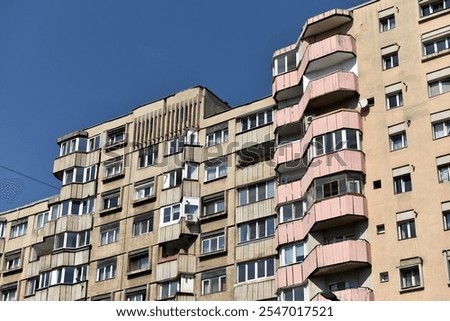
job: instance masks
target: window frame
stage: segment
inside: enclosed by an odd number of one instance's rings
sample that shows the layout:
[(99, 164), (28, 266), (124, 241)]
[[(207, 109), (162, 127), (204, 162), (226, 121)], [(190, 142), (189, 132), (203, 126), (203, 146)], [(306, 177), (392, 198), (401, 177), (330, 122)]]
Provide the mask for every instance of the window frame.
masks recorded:
[(177, 169), (163, 174), (163, 190), (172, 188), (181, 185), (183, 176), (183, 170), (181, 169)]
[(100, 227), (99, 244), (99, 246), (104, 246), (110, 244), (116, 243), (119, 241), (120, 235), (120, 223), (118, 222), (106, 225)]
[[(259, 219), (242, 223), (238, 227), (239, 239), (238, 244), (243, 244), (266, 238), (271, 237), (275, 235), (276, 220), (276, 216), (270, 216)], [(265, 226), (263, 231), (261, 226)], [(264, 232), (263, 234), (260, 232)]]
[[(402, 266), (398, 268), (399, 273), (400, 289), (401, 292), (423, 288), (423, 287), (422, 264), (411, 264), (413, 265)], [(411, 278), (410, 281), (411, 285), (408, 285), (409, 277)]]
[(103, 179), (104, 180), (112, 179), (113, 178), (118, 177), (124, 174), (124, 160), (123, 156), (121, 156), (105, 161), (103, 165), (104, 166)]
[(150, 179), (138, 182), (135, 183), (133, 187), (133, 202), (138, 202), (150, 199), (156, 196), (156, 191), (155, 180), (156, 179), (152, 178)]
[[(148, 248), (145, 248), (137, 250), (128, 253), (128, 274), (131, 274), (138, 273), (151, 270), (151, 260), (150, 249)], [(142, 263), (141, 260), (146, 257), (146, 262)]]
[(133, 219), (132, 232), (132, 236), (135, 237), (147, 234), (153, 232), (154, 218), (154, 212), (150, 212), (148, 213), (144, 213), (134, 217)]
[(13, 221), (10, 228), (10, 233), (9, 238), (12, 239), (23, 236), (27, 234), (28, 226), (28, 218), (24, 219), (20, 219), (16, 221)]
[[(393, 177), (394, 183), (394, 194), (396, 195), (405, 193), (413, 191), (412, 186), (412, 180), (411, 175), (410, 173), (406, 173), (401, 175), (395, 176)], [(410, 178), (406, 180), (405, 181), (406, 178)], [(409, 184), (406, 182), (409, 181)], [(407, 189), (408, 187), (409, 185), (409, 189)], [(399, 187), (401, 187), (400, 189), (399, 191)]]
[[(281, 291), (277, 298), (279, 302), (280, 301), (306, 301), (306, 293), (307, 293), (304, 285), (299, 285), (301, 286), (295, 286), (283, 289)], [(296, 297), (300, 294), (301, 299)], [(301, 291), (301, 293), (297, 293), (297, 291)], [(286, 295), (290, 292), (289, 296)], [(292, 300), (288, 299), (292, 297)]]
[[(303, 218), (305, 214), (306, 216), (307, 210), (307, 203), (305, 199), (299, 199), (301, 200), (296, 200), (292, 202), (286, 203), (281, 205), (279, 209), (279, 223), (284, 223)], [(291, 213), (289, 217), (290, 218), (286, 218), (285, 210), (287, 207), (291, 207)], [(300, 205), (301, 209), (301, 214), (300, 216), (297, 210)]]
[[(404, 105), (403, 94), (402, 90), (397, 90), (399, 91), (396, 91), (389, 93), (386, 94), (386, 102), (387, 110), (390, 110), (405, 106)], [(395, 100), (395, 102), (392, 100), (390, 99), (394, 98)], [(391, 104), (391, 103), (395, 103), (395, 104)]]
[(395, 14), (391, 14), (385, 17), (379, 18), (379, 24), (380, 28), (379, 29), (380, 33), (383, 33), (393, 29), (396, 27), (396, 23)]
[[(101, 195), (102, 204), (101, 211), (107, 211), (116, 209), (121, 208), (121, 191), (122, 190), (119, 189), (107, 192), (106, 192)], [(113, 202), (113, 203), (110, 201), (117, 199), (117, 203)], [(110, 205), (112, 204), (113, 206)]]
[[(162, 300), (171, 298), (176, 296), (176, 295), (179, 291), (180, 286), (179, 281), (180, 280), (175, 280), (173, 281), (165, 282), (160, 284), (159, 289), (159, 298)], [(165, 292), (166, 287), (167, 289), (167, 295)]]
[(228, 141), (228, 127), (220, 129), (206, 135), (206, 147), (209, 147), (221, 144)]
[[(214, 231), (201, 236), (201, 254), (203, 255), (207, 255), (224, 252), (226, 251), (226, 234), (224, 229)], [(215, 243), (215, 246), (212, 245)]]
[(228, 171), (228, 162), (227, 157), (222, 157), (215, 159), (205, 163), (204, 178), (204, 183), (209, 182), (217, 180), (223, 178), (227, 177)]
[(97, 262), (96, 277), (96, 282), (99, 282), (108, 280), (113, 279), (116, 277), (117, 273), (117, 259), (115, 258), (113, 259), (108, 259), (100, 261)]
[(397, 223), (397, 227), (398, 239), (399, 241), (408, 239), (415, 238), (417, 237), (417, 233), (416, 228), (415, 219), (409, 219), (405, 220), (399, 221)]
[(382, 69), (383, 71), (392, 69), (399, 66), (399, 58), (398, 51), (395, 51), (395, 52), (383, 55), (382, 58)]
[[(181, 219), (181, 214), (182, 204), (180, 203), (177, 203), (162, 207), (161, 206), (160, 213), (160, 226), (163, 226), (178, 223)], [(169, 220), (165, 220), (166, 214), (166, 209), (170, 210), (169, 216)], [(178, 207), (178, 210), (175, 209)]]
[(167, 141), (166, 142), (166, 156), (168, 156), (180, 153), (183, 151), (184, 147), (186, 144), (186, 137), (184, 136), (178, 136), (180, 137), (173, 138)]
[[(297, 242), (289, 244), (283, 245), (280, 249), (279, 254), (280, 252), (280, 264), (279, 262), (280, 267), (282, 266), (286, 266), (301, 263), (303, 262), (306, 256), (306, 242), (300, 241), (301, 242)], [(287, 251), (291, 251), (291, 260), (287, 261), (288, 256)], [(301, 254), (299, 257), (299, 253)]]
[[(276, 184), (274, 180), (266, 181), (250, 185), (244, 187), (238, 188), (238, 206), (243, 206), (260, 202), (265, 200), (270, 199), (275, 197), (276, 189)], [(262, 193), (260, 190), (264, 185), (264, 197), (261, 197)], [(254, 199), (253, 201), (252, 192), (254, 188)], [(244, 196), (245, 193), (245, 198)]]
[[(273, 122), (273, 110), (271, 109), (266, 109), (268, 110), (261, 111), (256, 113), (241, 117), (240, 120), (240, 132), (244, 132), (264, 126), (269, 124)], [(262, 115), (263, 119), (261, 121), (261, 115)]]
[[(394, 151), (402, 149), (408, 147), (407, 141), (407, 137), (406, 130), (403, 130), (403, 131), (391, 134), (390, 136), (389, 134), (390, 146), (390, 151)], [(399, 136), (401, 141), (400, 144), (401, 145), (400, 147), (396, 147), (396, 143), (394, 140), (394, 138), (398, 138)]]
[[(275, 256), (271, 256), (267, 257), (240, 263), (237, 263), (237, 267), (236, 272), (237, 273), (236, 282), (238, 284), (266, 279), (275, 275)], [(262, 263), (263, 265), (262, 277), (260, 268)]]
[(140, 169), (152, 166), (156, 164), (157, 164), (158, 158), (158, 145), (156, 144), (151, 146), (150, 146), (140, 149), (138, 153), (138, 169)]

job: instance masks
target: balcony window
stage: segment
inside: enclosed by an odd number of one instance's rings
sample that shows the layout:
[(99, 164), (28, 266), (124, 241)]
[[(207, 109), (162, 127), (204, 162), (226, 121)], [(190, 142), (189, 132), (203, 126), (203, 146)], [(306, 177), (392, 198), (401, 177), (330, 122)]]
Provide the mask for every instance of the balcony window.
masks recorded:
[(217, 179), (222, 178), (227, 176), (227, 159), (223, 157), (216, 159), (212, 160), (205, 163), (205, 182), (211, 181)]
[(87, 147), (87, 151), (90, 152), (99, 149), (101, 146), (101, 137), (102, 136), (98, 135), (91, 138), (89, 138)]
[(136, 216), (133, 220), (133, 237), (138, 236), (146, 234), (152, 232), (153, 230), (154, 217), (153, 212), (149, 212), (151, 213), (147, 213)]
[(299, 263), (303, 262), (305, 255), (305, 246), (304, 242), (298, 242), (298, 243), (286, 245), (282, 247), (281, 248), (280, 265), (282, 266), (289, 265), (295, 263)]
[(82, 247), (90, 245), (90, 230), (79, 232), (67, 232), (61, 233), (56, 235), (56, 238), (54, 248), (55, 250), (63, 248), (73, 249)]
[(308, 150), (309, 157), (311, 158), (323, 155), (324, 154), (333, 152), (344, 149), (352, 149), (361, 150), (361, 134), (359, 131), (350, 129), (345, 129), (327, 133), (326, 134), (314, 137), (310, 146)]
[(157, 161), (158, 157), (158, 145), (154, 145), (154, 146), (147, 147), (139, 151), (138, 162), (138, 168), (142, 168), (154, 165)]
[(223, 230), (219, 230), (219, 231), (212, 232), (202, 236), (202, 242), (201, 240), (202, 248), (202, 254), (213, 253), (213, 252), (224, 251), (225, 249), (225, 234)]
[(160, 284), (160, 299), (166, 299), (172, 297), (174, 297), (178, 291), (179, 283), (178, 281), (173, 281), (169, 282)]
[(254, 114), (241, 118), (241, 131), (245, 131), (262, 126), (267, 124), (272, 123), (273, 119), (272, 110), (268, 110)]
[(278, 75), (295, 69), (296, 67), (296, 52), (297, 51), (293, 50), (285, 54), (283, 54), (274, 58), (273, 65), (273, 76), (277, 76)]
[(115, 278), (116, 276), (117, 263), (117, 259), (116, 258), (112, 259), (108, 259), (97, 262), (97, 266), (96, 281), (102, 281)]
[(297, 286), (292, 288), (284, 289), (279, 293), (278, 299), (280, 301), (305, 301), (305, 287), (303, 286)]
[(222, 292), (226, 291), (226, 269), (221, 269), (210, 271), (202, 273), (201, 279), (202, 279), (201, 286), (202, 284), (202, 295), (206, 295), (216, 293)]
[(180, 217), (180, 204), (175, 204), (173, 205), (167, 206), (162, 208), (161, 211), (161, 220), (162, 224), (166, 224), (173, 223), (179, 221)]
[(0, 238), (4, 238), (5, 237), (6, 227), (6, 221), (0, 221)]
[(305, 200), (300, 200), (291, 203), (285, 204), (280, 207), (280, 223), (287, 222), (293, 220), (302, 218), (305, 214), (307, 209), (307, 205)]
[(125, 294), (126, 298), (126, 301), (146, 301), (146, 290), (145, 285), (144, 287), (140, 287), (126, 290)]
[(38, 284), (39, 278), (35, 277), (28, 279), (26, 284), (26, 296), (30, 296), (35, 295), (36, 291), (38, 287)]
[(120, 227), (118, 222), (115, 223), (100, 227), (100, 246), (118, 242), (119, 238), (119, 233)]
[(195, 163), (187, 163), (184, 165), (184, 169), (183, 176), (185, 179), (194, 180), (198, 180), (198, 174), (199, 164)]
[(275, 217), (270, 217), (258, 220), (244, 223), (239, 226), (239, 243), (247, 242), (272, 236), (275, 234)]
[(170, 155), (181, 152), (183, 150), (185, 143), (185, 138), (184, 136), (180, 136), (182, 137), (175, 138), (167, 142), (167, 154), (165, 155)]
[(248, 262), (242, 263), (237, 264), (237, 282), (240, 283), (249, 281), (253, 280), (266, 278), (274, 275), (275, 269), (275, 257), (270, 257)]
[[(358, 194), (362, 193), (362, 178), (360, 174), (352, 173), (345, 173), (347, 174), (342, 174), (316, 179), (313, 185), (314, 191), (314, 199), (308, 200), (308, 204), (312, 204), (314, 201), (319, 200), (326, 198), (344, 194), (349, 193), (353, 193)], [(309, 190), (307, 194), (311, 197), (312, 191), (313, 190)]]
[(86, 152), (87, 148), (87, 142), (86, 138), (78, 137), (79, 138), (74, 138), (67, 141), (61, 143), (60, 146), (60, 156), (62, 156), (75, 152)]
[(271, 198), (273, 198), (275, 193), (275, 181), (268, 181), (261, 183), (241, 188), (238, 189), (239, 199), (239, 205), (245, 205), (257, 202)]

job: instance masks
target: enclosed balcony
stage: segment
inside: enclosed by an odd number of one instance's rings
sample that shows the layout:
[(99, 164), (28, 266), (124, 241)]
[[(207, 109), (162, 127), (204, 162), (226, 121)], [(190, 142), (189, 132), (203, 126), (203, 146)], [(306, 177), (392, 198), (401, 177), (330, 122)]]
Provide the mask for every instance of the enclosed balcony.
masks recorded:
[(240, 186), (241, 185), (246, 185), (261, 180), (267, 180), (274, 177), (274, 173), (273, 170), (275, 165), (272, 160), (265, 160), (267, 161), (262, 161), (252, 165), (243, 168), (239, 168), (236, 173), (236, 185)]
[(266, 300), (275, 298), (275, 283), (273, 277), (269, 279), (263, 280), (258, 282), (258, 281), (251, 282), (247, 283), (243, 283), (235, 285), (234, 291), (235, 295), (235, 301), (251, 301)]
[(198, 222), (186, 222), (186, 217), (181, 217), (181, 219), (175, 223), (165, 226), (160, 227), (158, 235), (158, 243), (168, 242), (180, 239), (180, 237), (185, 236), (197, 236), (200, 232), (200, 228)]
[(165, 258), (161, 258), (157, 265), (156, 276), (156, 281), (161, 281), (166, 280), (173, 279), (177, 278), (180, 274), (194, 274), (196, 271), (196, 265), (197, 259), (195, 255), (191, 254), (179, 253), (179, 254)]
[(67, 154), (59, 157), (55, 159), (53, 167), (53, 173), (59, 180), (63, 180), (63, 176), (64, 170), (75, 167), (85, 167), (87, 163), (87, 154), (84, 152), (72, 152), (74, 153)]
[(284, 223), (278, 224), (275, 234), (275, 246), (277, 247), (281, 245), (303, 240), (307, 236), (310, 231), (348, 224), (367, 219), (367, 203), (365, 197), (361, 195), (346, 194), (341, 196), (325, 199), (314, 204), (302, 219), (295, 220)]
[(57, 285), (53, 286), (43, 289), (38, 290), (34, 296), (30, 297), (31, 300), (36, 301), (72, 301), (87, 300), (87, 281), (71, 285)]
[(272, 92), (275, 99), (279, 101), (285, 100), (296, 95), (298, 96), (302, 94), (301, 81), (304, 74), (309, 72), (313, 72), (322, 69), (327, 69), (333, 66), (338, 66), (344, 62), (356, 56), (356, 41), (352, 36), (339, 34), (309, 45), (306, 49), (300, 63), (297, 68), (288, 72), (274, 76), (272, 84)]
[(275, 284), (277, 289), (285, 287), (294, 284), (301, 284), (312, 276), (317, 276), (343, 272), (367, 266), (371, 264), (370, 247), (369, 243), (364, 240), (349, 240), (341, 242), (327, 245), (318, 245), (308, 254), (303, 263), (279, 267), (275, 274)]
[[(337, 291), (333, 291), (332, 294), (336, 297), (335, 300), (344, 301), (374, 301), (374, 296), (373, 291), (368, 288), (361, 287), (357, 288), (354, 288)], [(330, 294), (332, 293), (328, 292), (322, 293), (322, 292), (316, 294), (310, 301), (328, 301), (331, 299)]]

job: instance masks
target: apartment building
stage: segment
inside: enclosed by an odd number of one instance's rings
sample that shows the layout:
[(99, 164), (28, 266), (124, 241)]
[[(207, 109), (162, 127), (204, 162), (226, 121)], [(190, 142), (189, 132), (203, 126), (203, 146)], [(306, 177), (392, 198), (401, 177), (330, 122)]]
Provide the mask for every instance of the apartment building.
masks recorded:
[(379, 0), (367, 2), (349, 10), (335, 9), (307, 19), (296, 43), (276, 51), (273, 56), (272, 95), (233, 109), (204, 87), (195, 87), (138, 107), (126, 115), (58, 138), (59, 156), (55, 159), (53, 173), (62, 182), (59, 195), (0, 214), (0, 300), (425, 300), (448, 300), (450, 296), (450, 163), (450, 108), (448, 94), (450, 90), (450, 1)]

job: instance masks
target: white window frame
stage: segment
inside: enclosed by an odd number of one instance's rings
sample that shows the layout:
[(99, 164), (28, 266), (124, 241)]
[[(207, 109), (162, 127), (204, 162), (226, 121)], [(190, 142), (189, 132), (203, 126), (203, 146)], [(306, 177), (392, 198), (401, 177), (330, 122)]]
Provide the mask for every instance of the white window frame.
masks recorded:
[[(386, 105), (388, 110), (394, 109), (400, 107), (401, 107), (404, 105), (403, 96), (402, 90), (401, 90), (386, 94)], [(396, 101), (392, 101), (391, 98), (394, 98), (395, 100)]]
[[(226, 207), (224, 194), (221, 194), (216, 197), (209, 199), (203, 200), (202, 204), (203, 206), (203, 211), (202, 216), (206, 217), (212, 215), (220, 213), (224, 213), (226, 211)], [(212, 212), (208, 212), (208, 208), (213, 210)]]
[(385, 17), (379, 19), (380, 31), (380, 33), (386, 32), (395, 28), (396, 26), (396, 21), (394, 13)]
[[(390, 150), (393, 151), (405, 148), (407, 147), (407, 140), (406, 131), (402, 131), (394, 134), (392, 134), (389, 136), (390, 142)], [(400, 146), (398, 146), (398, 140), (396, 139), (400, 139), (399, 144), (400, 142)]]
[(100, 233), (99, 246), (107, 245), (110, 244), (115, 243), (119, 241), (120, 233), (120, 225), (116, 223), (110, 227), (104, 227), (104, 229), (100, 228)]
[(153, 232), (154, 216), (153, 212), (149, 212), (151, 213), (146, 213), (139, 215), (135, 217), (133, 222), (132, 233), (133, 237), (143, 235), (148, 233)]
[(107, 131), (106, 135), (107, 141), (106, 145), (107, 147), (123, 143), (126, 141), (126, 130), (125, 126), (123, 126)]
[(199, 166), (199, 164), (197, 163), (189, 162), (184, 164), (183, 177), (183, 179), (196, 180), (198, 180)]
[[(420, 6), (420, 16), (423, 17), (428, 17), (443, 11), (449, 8), (450, 6), (450, 1), (448, 0), (440, 0), (436, 1), (428, 1), (427, 3)], [(438, 4), (442, 4), (442, 7), (436, 8), (432, 6), (434, 6)]]
[(397, 222), (398, 240), (403, 240), (407, 239), (414, 238), (417, 236), (416, 228), (415, 219), (408, 219), (410, 220), (400, 221)]
[(124, 169), (123, 158), (121, 155), (120, 157), (106, 161), (104, 163), (104, 179), (106, 179), (118, 176), (122, 174)]
[(6, 230), (6, 221), (0, 221), (0, 238), (5, 238)]
[(26, 291), (26, 296), (30, 296), (35, 295), (36, 291), (38, 288), (38, 284), (39, 278), (34, 277), (27, 280)]
[[(307, 204), (306, 200), (302, 199), (293, 202), (287, 203), (280, 206), (280, 223), (288, 222), (294, 220), (302, 218), (306, 213), (307, 211)], [(285, 213), (288, 208), (290, 208), (290, 216), (286, 218), (286, 213)], [(300, 207), (301, 211), (298, 210)]]
[[(91, 243), (91, 234), (90, 230), (85, 230), (87, 231), (77, 232), (65, 232), (57, 234), (55, 239), (54, 248), (55, 250), (59, 249), (68, 248), (75, 249), (73, 248), (78, 248), (90, 245)], [(69, 246), (69, 237), (75, 235), (75, 242), (74, 246)], [(60, 242), (61, 237), (62, 238), (62, 242)]]
[[(356, 150), (361, 150), (361, 134), (358, 130), (352, 129), (343, 129), (339, 130), (314, 137), (311, 141), (311, 143), (308, 149), (308, 156), (310, 157), (310, 161), (314, 157), (315, 157), (345, 149), (355, 149), (353, 145), (356, 143)], [(350, 138), (354, 134), (349, 134), (353, 131), (356, 138), (356, 142), (350, 142)], [(328, 142), (331, 142), (331, 146), (328, 146)], [(327, 137), (331, 137), (331, 141), (327, 138)]]
[[(205, 279), (202, 280), (202, 295), (206, 295), (211, 294), (218, 293), (226, 291), (226, 274), (222, 275)], [(218, 290), (213, 290), (216, 288)]]
[(0, 288), (1, 297), (1, 301), (17, 301), (17, 285), (13, 286), (3, 286), (1, 290)]
[[(275, 197), (275, 193), (276, 187), (275, 181), (270, 180), (268, 181), (262, 182), (244, 187), (238, 189), (239, 205), (240, 206), (251, 204), (265, 200), (270, 199)], [(249, 193), (255, 189), (255, 201), (251, 201), (250, 198), (251, 194)], [(260, 190), (262, 187), (264, 190), (264, 197), (260, 197)]]
[(182, 152), (183, 148), (184, 148), (186, 136), (181, 136), (180, 137), (174, 138), (166, 142), (167, 146), (166, 155), (171, 155)]
[(28, 222), (26, 221), (20, 221), (16, 223), (13, 222), (11, 226), (10, 233), (10, 239), (26, 235), (27, 233), (28, 226)]
[[(394, 178), (394, 194), (400, 194), (412, 191), (412, 183), (411, 174), (409, 173), (405, 173), (407, 174), (396, 176)], [(405, 181), (409, 180), (411, 188), (410, 190), (406, 190), (407, 185)], [(398, 185), (399, 186), (397, 182), (401, 183), (400, 184), (400, 189), (398, 189)]]
[(295, 286), (290, 288), (284, 289), (283, 288), (278, 296), (278, 301), (306, 301), (306, 290), (304, 285), (299, 285), (301, 286)]
[(399, 66), (399, 58), (398, 51), (391, 53), (382, 56), (382, 70), (388, 70)]
[[(101, 199), (102, 197), (102, 209), (100, 210), (107, 210), (119, 208), (121, 205), (121, 194), (120, 190), (116, 190), (118, 191), (109, 192), (102, 194)], [(112, 203), (112, 200), (116, 200), (117, 198), (117, 204)]]
[(164, 174), (163, 175), (163, 189), (167, 189), (170, 188), (175, 187), (181, 184), (182, 181), (183, 173), (182, 169), (176, 169), (178, 170), (171, 171)]
[(439, 182), (440, 183), (450, 182), (450, 163), (446, 163), (448, 164), (444, 164), (437, 166)]
[[(273, 113), (272, 108), (268, 110), (262, 111), (257, 113), (246, 116), (241, 118), (240, 120), (241, 128), (241, 132), (243, 132), (269, 124), (273, 122)], [(254, 124), (252, 125), (253, 120), (254, 120)]]
[[(421, 264), (413, 264), (415, 265), (404, 266), (399, 268), (400, 288), (401, 292), (402, 291), (423, 287)], [(408, 280), (409, 282), (411, 284), (408, 284)]]
[(156, 164), (158, 159), (158, 145), (154, 145), (150, 146), (140, 150), (138, 156), (138, 168), (143, 168), (151, 166)]
[(63, 156), (76, 152), (86, 152), (87, 150), (87, 139), (83, 137), (78, 137), (62, 142), (60, 145), (60, 151), (59, 156)]
[(450, 210), (446, 210), (442, 211), (442, 212), (444, 223), (444, 230), (446, 231), (450, 230)]
[[(436, 139), (444, 137), (450, 136), (450, 119), (448, 119), (444, 120), (435, 122), (432, 124), (433, 128), (433, 139)], [(440, 134), (441, 130), (438, 130), (437, 126), (441, 126), (442, 128), (442, 134)]]
[(107, 260), (106, 261), (102, 261), (98, 262), (96, 276), (96, 280), (97, 282), (112, 279), (116, 277), (117, 267), (117, 261), (115, 260), (111, 261)]
[[(168, 206), (162, 207), (160, 211), (160, 226), (168, 225), (173, 224), (177, 222), (181, 219), (181, 205), (183, 204), (178, 203), (177, 204), (173, 204)], [(165, 220), (166, 212), (169, 216), (169, 220)]]
[(101, 148), (101, 135), (97, 135), (88, 139), (87, 149), (87, 153), (88, 152), (94, 151)]
[(206, 146), (208, 147), (224, 143), (224, 142), (228, 141), (228, 128), (226, 128), (217, 130), (216, 131), (206, 135)]
[(19, 269), (22, 267), (22, 253), (20, 252), (16, 252), (18, 253), (9, 253), (5, 254), (5, 260), (4, 258), (5, 266), (5, 271), (7, 271)]
[(221, 252), (225, 250), (226, 248), (226, 241), (225, 234), (224, 230), (218, 230), (220, 231), (212, 232), (207, 236), (203, 236), (201, 242), (201, 253), (204, 254), (208, 254), (212, 253)]
[[(275, 272), (275, 257), (271, 256), (273, 257), (268, 257), (242, 263), (238, 263), (236, 271), (237, 275), (237, 283), (242, 283), (254, 280), (266, 279), (266, 278), (274, 276)], [(260, 275), (259, 267), (263, 268), (262, 275)]]
[(281, 247), (280, 254), (280, 266), (285, 266), (293, 264), (295, 264), (303, 262), (306, 255), (306, 243), (304, 242), (296, 242), (296, 243), (285, 245)]
[(134, 184), (134, 194), (133, 201), (138, 202), (136, 201), (140, 201), (151, 198), (155, 196), (155, 185), (154, 179), (143, 181)]
[[(239, 225), (239, 243), (244, 243), (253, 241), (273, 236), (275, 233), (276, 221), (276, 217), (272, 216), (252, 221), (243, 223)], [(264, 225), (264, 229), (262, 231), (262, 225)]]
[(227, 176), (227, 166), (228, 168), (227, 159), (225, 158), (219, 158), (221, 159), (216, 159), (213, 165), (209, 165), (205, 164), (205, 182), (207, 182), (222, 178)]
[[(448, 49), (450, 49), (450, 35), (445, 35), (438, 38), (428, 40), (424, 40), (422, 41), (423, 49), (423, 56), (434, 55), (444, 51)], [(428, 48), (432, 48), (432, 52), (429, 52)], [(443, 43), (443, 48), (442, 46)]]
[[(429, 97), (432, 97), (440, 95), (446, 93), (450, 92), (450, 75), (446, 77), (441, 79), (430, 81), (428, 83), (429, 93)], [(436, 91), (432, 89), (436, 87), (437, 87), (437, 91)]]
[(127, 294), (126, 295), (126, 301), (145, 301), (146, 295), (145, 290), (140, 291), (135, 292)]
[[(177, 279), (176, 281), (172, 281), (164, 283), (161, 283), (159, 289), (160, 287), (160, 296), (159, 294), (160, 299), (167, 299), (175, 296), (179, 290), (179, 282)], [(166, 292), (167, 289), (167, 294)]]

